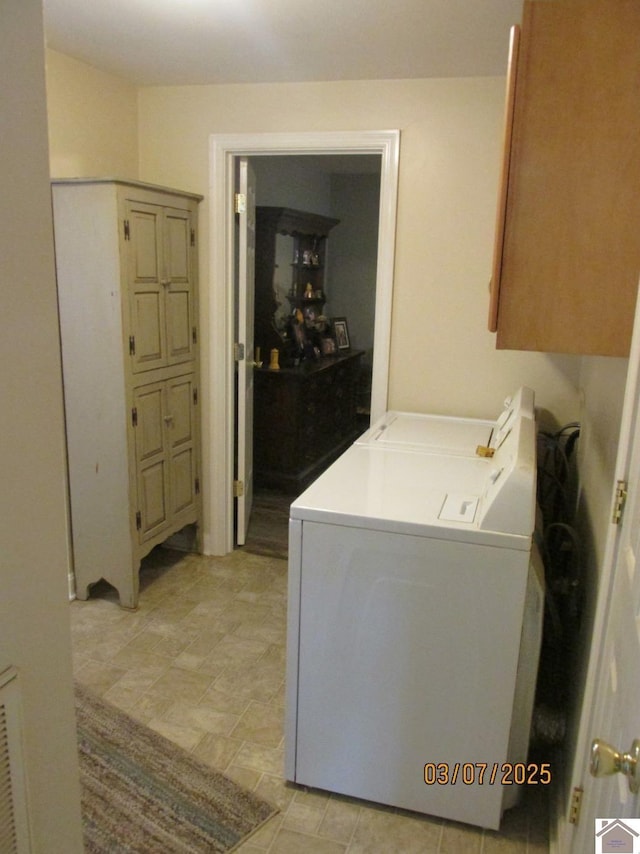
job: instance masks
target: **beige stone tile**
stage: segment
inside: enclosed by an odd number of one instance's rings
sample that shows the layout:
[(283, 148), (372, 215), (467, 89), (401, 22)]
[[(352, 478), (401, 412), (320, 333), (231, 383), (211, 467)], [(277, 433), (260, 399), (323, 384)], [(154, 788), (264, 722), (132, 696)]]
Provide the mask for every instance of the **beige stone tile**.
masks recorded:
[(209, 765), (223, 771), (230, 765), (243, 743), (229, 737), (217, 735), (212, 733), (206, 733), (194, 748), (193, 753), (204, 762)]
[(111, 660), (111, 664), (130, 670), (135, 670), (141, 673), (148, 672), (157, 674), (164, 671), (170, 664), (169, 660), (150, 651), (137, 649), (134, 643), (123, 647)]
[(234, 760), (234, 764), (275, 775), (281, 775), (283, 772), (283, 750), (244, 742)]
[(151, 689), (156, 681), (165, 673), (169, 666), (169, 661), (158, 658), (157, 663), (149, 662), (144, 666), (126, 669), (119, 681), (122, 688), (138, 689), (144, 691)]
[(268, 644), (284, 644), (286, 635), (286, 628), (283, 622), (280, 618), (269, 618), (259, 621), (246, 620), (242, 621), (234, 633), (238, 637), (259, 640), (263, 641)]
[(283, 827), (309, 834), (317, 835), (319, 829), (324, 817), (328, 802), (328, 797), (320, 797), (316, 800), (310, 799), (303, 800), (298, 798), (297, 792), (284, 815), (283, 823)]
[(160, 633), (150, 628), (145, 627), (130, 639), (126, 645), (126, 651), (149, 653), (153, 653), (155, 647), (163, 637)]
[(171, 666), (155, 682), (153, 686), (155, 692), (164, 693), (175, 700), (179, 699), (187, 702), (198, 703), (211, 685), (212, 679), (209, 675)]
[(253, 791), (261, 779), (262, 773), (254, 769), (238, 766), (232, 763), (225, 769), (225, 775), (249, 791)]
[(349, 849), (349, 854), (386, 854), (390, 851), (400, 851), (404, 854), (437, 854), (442, 830), (442, 822), (435, 819), (411, 818), (391, 811), (363, 808), (360, 815)]
[(215, 680), (214, 687), (221, 692), (235, 695), (240, 698), (268, 702), (274, 698), (281, 688), (282, 680), (280, 673), (275, 675), (259, 664), (240, 668), (228, 668)]
[(483, 841), (482, 854), (527, 854), (528, 846), (526, 840), (515, 840), (490, 831), (485, 831)]
[(445, 821), (443, 827), (442, 836), (439, 849), (438, 854), (458, 854), (462, 851), (469, 854), (480, 854), (482, 847), (483, 834), (481, 830), (457, 823)]
[(244, 843), (240, 843), (234, 850), (237, 854), (264, 854), (265, 849), (257, 847), (251, 840)]
[(103, 695), (117, 682), (125, 676), (127, 672), (124, 668), (119, 667), (105, 663), (99, 663), (91, 660), (82, 665), (75, 673), (77, 680), (98, 694)]
[(267, 650), (261, 660), (262, 664), (275, 670), (281, 670), (283, 677), (285, 672), (286, 660), (286, 638), (278, 643), (270, 644)]
[(117, 682), (103, 695), (106, 700), (122, 710), (130, 714), (132, 710), (140, 700), (144, 692), (139, 688)]
[(255, 663), (266, 653), (269, 647), (268, 643), (260, 640), (249, 639), (227, 634), (215, 646), (207, 657), (206, 662), (226, 667), (231, 665), (236, 666)]
[(138, 720), (146, 723), (150, 720), (156, 718), (162, 718), (173, 702), (172, 698), (163, 693), (158, 693), (152, 688), (142, 693), (138, 701), (129, 709), (129, 713)]
[(201, 630), (197, 635), (184, 650), (185, 654), (204, 657), (211, 652), (224, 637), (224, 633), (218, 629), (214, 629), (210, 626), (205, 629)]
[(182, 637), (176, 637), (164, 636), (159, 639), (153, 648), (153, 652), (164, 657), (173, 659), (175, 661), (176, 657), (180, 655), (191, 643), (191, 639)]
[[(270, 854), (307, 854), (345, 854), (347, 848), (344, 844), (330, 840), (317, 837), (286, 828), (282, 828), (277, 834), (273, 843), (269, 850)], [(397, 848), (390, 848), (386, 853), (402, 851)]]
[(282, 825), (282, 814), (276, 814), (266, 821), (261, 827), (256, 830), (250, 838), (250, 842), (261, 851), (269, 850), (276, 836)]
[(237, 723), (231, 735), (236, 738), (273, 747), (277, 747), (281, 744), (283, 736), (284, 716), (283, 710), (276, 706), (252, 701)]
[(318, 835), (342, 842), (348, 843), (353, 835), (361, 810), (360, 806), (347, 800), (336, 797), (332, 797), (327, 805), (322, 821), (318, 830)]
[(216, 711), (232, 713), (240, 717), (248, 707), (251, 701), (234, 695), (220, 691), (216, 688), (215, 684), (208, 689), (201, 699), (199, 705)]
[(146, 723), (149, 727), (171, 741), (188, 751), (192, 751), (201, 739), (203, 734), (201, 730), (196, 729), (168, 722), (164, 719), (152, 718)]
[(284, 781), (282, 777), (275, 775), (263, 773), (259, 782), (254, 791), (257, 794), (275, 806), (284, 813), (288, 808), (296, 792), (296, 788), (291, 784)]
[(197, 729), (203, 733), (210, 733), (229, 737), (238, 722), (238, 716), (233, 714), (213, 710), (199, 705), (195, 705), (187, 700), (179, 700), (171, 705), (162, 717), (167, 722)]

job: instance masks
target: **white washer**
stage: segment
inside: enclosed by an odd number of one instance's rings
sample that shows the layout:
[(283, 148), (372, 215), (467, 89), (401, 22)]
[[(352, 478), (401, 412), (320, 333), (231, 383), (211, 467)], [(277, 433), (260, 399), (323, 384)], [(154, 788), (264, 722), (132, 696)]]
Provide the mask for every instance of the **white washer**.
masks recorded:
[[(500, 785), (511, 764), (526, 762), (542, 623), (543, 589), (539, 565), (531, 557), (535, 510), (535, 425), (533, 419), (519, 418), (492, 459), (385, 450), (361, 444), (353, 446), (292, 504), (290, 521), (285, 774), (293, 782), (497, 830), (503, 810), (515, 802), (515, 787)], [(448, 772), (448, 782), (426, 784), (425, 775)]]
[(504, 409), (495, 421), (396, 411), (388, 411), (357, 440), (357, 444), (364, 444), (388, 450), (400, 450), (470, 456), (476, 455), (479, 448), (495, 449), (502, 442), (517, 419), (523, 417), (535, 419), (534, 391), (524, 385), (504, 401)]

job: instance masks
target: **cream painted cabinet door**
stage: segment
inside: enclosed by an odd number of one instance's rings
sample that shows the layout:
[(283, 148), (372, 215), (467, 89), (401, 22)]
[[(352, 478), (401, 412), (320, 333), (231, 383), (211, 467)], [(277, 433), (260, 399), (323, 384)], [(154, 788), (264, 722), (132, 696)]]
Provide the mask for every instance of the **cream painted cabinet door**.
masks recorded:
[(165, 304), (168, 364), (176, 364), (194, 359), (194, 349), (196, 344), (193, 269), (193, 250), (195, 235), (189, 210), (166, 208), (164, 212), (164, 244), (166, 275), (165, 296)]
[(132, 358), (132, 370), (137, 372), (166, 366), (166, 334), (164, 285), (165, 281), (162, 222), (162, 206), (129, 202), (127, 206), (127, 216), (124, 227), (124, 237), (127, 250), (127, 274), (129, 282), (130, 321), (129, 352)]
[(134, 392), (134, 408), (132, 419), (135, 436), (136, 472), (138, 504), (136, 521), (140, 544), (161, 533), (163, 528), (178, 525), (181, 515), (193, 513), (196, 509), (198, 488), (196, 400), (197, 394), (194, 373), (138, 387)]
[(128, 344), (134, 373), (177, 364), (193, 360), (196, 340), (194, 298), (194, 277), (193, 249), (195, 238), (190, 211), (151, 204), (127, 201), (124, 230), (130, 309), (130, 336)]
[(198, 488), (198, 474), (196, 448), (197, 423), (195, 410), (197, 395), (193, 374), (167, 380), (167, 407), (166, 422), (170, 460), (170, 506), (173, 519), (183, 513), (193, 511), (196, 505)]
[(161, 532), (170, 522), (168, 498), (170, 482), (170, 460), (169, 445), (166, 426), (167, 409), (166, 402), (166, 382), (159, 382), (140, 387), (134, 391), (134, 408), (132, 414), (132, 420), (135, 437), (136, 475), (138, 496), (136, 517), (140, 544)]

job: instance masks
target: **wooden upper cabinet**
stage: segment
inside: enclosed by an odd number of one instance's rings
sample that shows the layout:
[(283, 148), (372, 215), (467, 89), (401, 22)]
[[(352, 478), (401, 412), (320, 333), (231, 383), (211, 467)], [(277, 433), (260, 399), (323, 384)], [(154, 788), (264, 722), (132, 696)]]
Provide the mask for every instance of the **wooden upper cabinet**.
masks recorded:
[[(637, 0), (535, 0), (525, 3), (517, 57), (513, 58), (507, 93), (505, 149), (494, 258), (489, 328), (497, 333), (497, 348), (622, 356), (628, 355), (640, 268), (640, 8)], [(511, 46), (518, 47), (517, 32)]]

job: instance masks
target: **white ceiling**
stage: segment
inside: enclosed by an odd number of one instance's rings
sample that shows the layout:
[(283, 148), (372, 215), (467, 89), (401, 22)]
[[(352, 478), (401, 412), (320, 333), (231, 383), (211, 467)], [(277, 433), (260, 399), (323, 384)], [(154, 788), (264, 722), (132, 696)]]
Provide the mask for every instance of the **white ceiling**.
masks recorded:
[(505, 75), (509, 27), (521, 19), (522, 0), (43, 0), (47, 46), (140, 85), (165, 85), (482, 76)]

